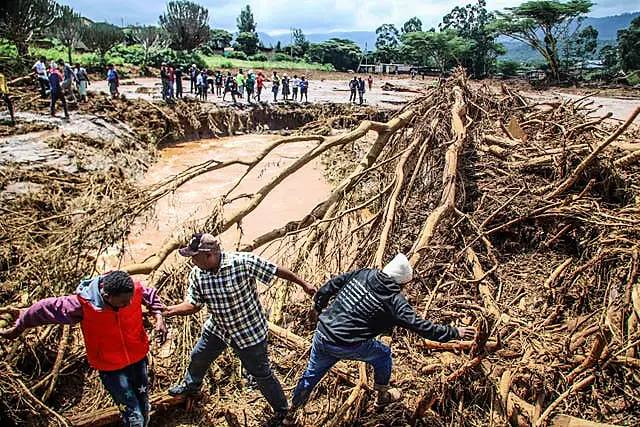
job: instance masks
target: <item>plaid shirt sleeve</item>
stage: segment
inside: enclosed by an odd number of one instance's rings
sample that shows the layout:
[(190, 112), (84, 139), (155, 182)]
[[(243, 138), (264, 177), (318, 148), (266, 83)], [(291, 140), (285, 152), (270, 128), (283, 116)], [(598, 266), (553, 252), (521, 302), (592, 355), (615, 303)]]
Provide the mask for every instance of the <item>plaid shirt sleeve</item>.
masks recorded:
[(246, 264), (251, 275), (252, 276), (267, 286), (271, 282), (277, 270), (277, 266), (274, 264), (255, 255), (251, 253), (248, 253), (245, 259)]
[(189, 285), (187, 291), (186, 300), (190, 303), (197, 306), (204, 306), (204, 301), (201, 294), (197, 272), (194, 267), (191, 271), (188, 278)]

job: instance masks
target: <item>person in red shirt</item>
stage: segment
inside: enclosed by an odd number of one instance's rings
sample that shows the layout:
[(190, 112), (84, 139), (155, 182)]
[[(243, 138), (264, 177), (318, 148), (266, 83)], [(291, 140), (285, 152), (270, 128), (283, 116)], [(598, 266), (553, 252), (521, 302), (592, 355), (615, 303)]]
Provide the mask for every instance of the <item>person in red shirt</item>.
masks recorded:
[(264, 86), (264, 78), (261, 71), (258, 71), (256, 81), (256, 89), (257, 87), (255, 98), (259, 103), (262, 90)]
[(367, 80), (368, 84), (369, 92), (371, 92), (372, 88), (373, 81), (373, 77), (370, 75), (369, 75)]
[(142, 305), (146, 306), (156, 319), (155, 331), (158, 342), (164, 341), (167, 331), (162, 315), (163, 304), (159, 300), (156, 289), (142, 286), (123, 271), (116, 271), (91, 279), (82, 281), (73, 295), (43, 299), (23, 311), (13, 308), (0, 308), (0, 313), (11, 313), (17, 320), (12, 327), (0, 329), (0, 338), (15, 339), (28, 328), (50, 324), (62, 324), (71, 325), (80, 323), (85, 343), (87, 357), (90, 365), (99, 371), (99, 377), (120, 411), (124, 426), (137, 427), (147, 426), (149, 419), (149, 409), (147, 359), (149, 344), (142, 318)]

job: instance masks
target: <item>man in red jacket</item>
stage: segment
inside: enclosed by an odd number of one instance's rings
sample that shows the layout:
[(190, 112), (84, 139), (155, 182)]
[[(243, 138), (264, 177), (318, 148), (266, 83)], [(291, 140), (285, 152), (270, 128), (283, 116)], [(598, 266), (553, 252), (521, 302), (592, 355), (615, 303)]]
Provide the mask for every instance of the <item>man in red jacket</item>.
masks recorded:
[(11, 312), (17, 319), (13, 327), (0, 329), (0, 336), (9, 339), (14, 339), (23, 333), (25, 329), (48, 324), (65, 324), (69, 325), (80, 323), (85, 342), (87, 357), (90, 365), (99, 371), (100, 379), (120, 410), (124, 426), (141, 427), (148, 425), (150, 408), (148, 392), (147, 353), (149, 349), (149, 343), (142, 319), (142, 305), (146, 306), (156, 319), (155, 331), (158, 341), (164, 341), (167, 331), (162, 316), (163, 306), (158, 297), (156, 289), (145, 287), (131, 279), (127, 272), (115, 271), (89, 280), (82, 281), (78, 287), (75, 295), (43, 299), (23, 311), (11, 308), (0, 309), (0, 312)]

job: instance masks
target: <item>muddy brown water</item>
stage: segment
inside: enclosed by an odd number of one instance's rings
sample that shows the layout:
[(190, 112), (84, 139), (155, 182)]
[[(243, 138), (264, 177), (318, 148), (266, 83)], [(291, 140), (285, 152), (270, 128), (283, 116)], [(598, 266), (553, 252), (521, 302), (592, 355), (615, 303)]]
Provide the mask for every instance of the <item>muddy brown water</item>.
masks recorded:
[[(169, 195), (157, 202), (154, 215), (150, 218), (140, 220), (133, 226), (121, 258), (121, 265), (141, 262), (153, 255), (174, 232), (182, 229), (184, 224), (192, 220), (204, 218), (214, 205), (215, 198), (226, 193), (245, 172), (246, 166), (236, 165), (201, 175), (188, 182)], [(293, 219), (300, 219), (329, 194), (330, 187), (324, 180), (321, 163), (316, 159), (286, 179), (272, 191), (256, 209), (242, 221), (242, 242), (248, 242), (267, 231), (284, 225)], [(250, 158), (261, 152), (279, 137), (267, 135), (247, 135), (182, 143), (162, 149), (158, 160), (146, 173), (141, 185), (152, 184), (168, 178), (192, 166), (211, 159), (223, 161), (239, 158)], [(231, 196), (255, 192), (277, 174), (314, 146), (313, 141), (287, 144), (274, 150), (249, 174)], [(114, 250), (106, 252), (98, 268), (104, 271), (116, 267), (121, 254)], [(221, 236), (223, 248), (233, 249), (238, 239), (238, 229), (233, 227)], [(225, 208), (226, 212), (243, 206), (247, 199), (241, 199)], [(175, 252), (166, 262), (173, 263), (179, 259)]]

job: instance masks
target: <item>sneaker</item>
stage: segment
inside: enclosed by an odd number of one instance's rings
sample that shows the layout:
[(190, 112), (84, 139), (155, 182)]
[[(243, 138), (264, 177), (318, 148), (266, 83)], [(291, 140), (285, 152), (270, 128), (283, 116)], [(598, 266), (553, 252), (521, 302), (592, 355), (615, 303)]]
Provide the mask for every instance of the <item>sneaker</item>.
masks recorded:
[(171, 387), (168, 391), (169, 395), (174, 396), (181, 396), (198, 398), (201, 397), (202, 392), (198, 389), (194, 389), (189, 387), (184, 383)]
[(380, 410), (392, 403), (399, 401), (402, 397), (400, 390), (396, 388), (392, 388), (388, 386), (384, 386), (376, 384), (375, 383), (374, 388), (378, 393), (375, 408), (376, 410)]

